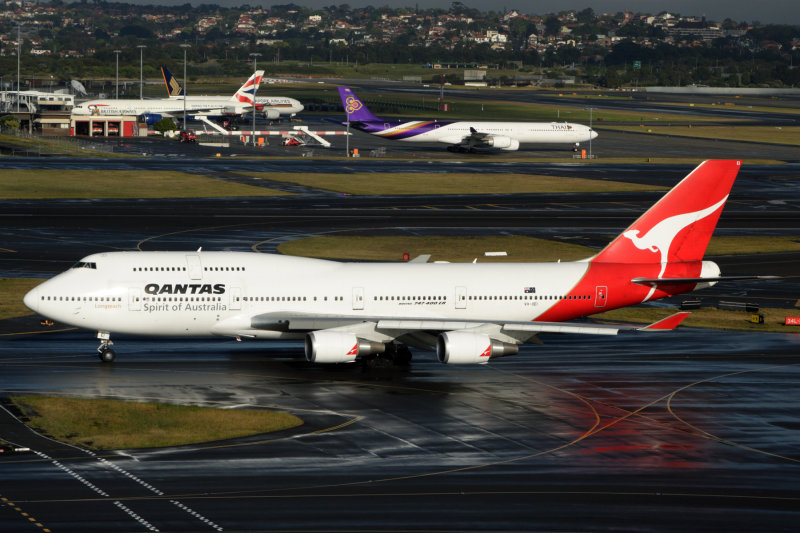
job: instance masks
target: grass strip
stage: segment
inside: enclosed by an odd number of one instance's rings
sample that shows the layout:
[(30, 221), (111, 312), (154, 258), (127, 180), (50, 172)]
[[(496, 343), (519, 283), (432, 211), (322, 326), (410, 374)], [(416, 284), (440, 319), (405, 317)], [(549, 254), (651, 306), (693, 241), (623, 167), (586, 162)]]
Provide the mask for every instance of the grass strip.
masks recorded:
[(259, 409), (227, 409), (148, 402), (135, 402), (101, 399), (86, 399), (38, 396), (19, 396), (10, 398), (30, 420), (29, 424), (37, 430), (63, 442), (96, 450), (166, 447), (225, 440), (277, 431), (297, 427), (303, 423), (302, 419), (290, 414)]
[(428, 173), (378, 173), (366, 172), (344, 173), (319, 173), (309, 174), (293, 173), (241, 172), (242, 175), (298, 184), (308, 187), (356, 195), (471, 194), (569, 193), (607, 192), (624, 192), (666, 189), (663, 187), (623, 182), (566, 177), (520, 174)]
[[(607, 101), (616, 99), (593, 93), (561, 92), (554, 95), (564, 98), (564, 103), (539, 103), (498, 99), (493, 93), (493, 89), (473, 89), (465, 96), (462, 87), (457, 94), (445, 90), (444, 101), (449, 104), (449, 112), (437, 111), (438, 95), (413, 94), (388, 91), (374, 91), (360, 88), (356, 86), (354, 90), (376, 116), (435, 119), (440, 120), (488, 120), (577, 122), (589, 124), (590, 118), (589, 104), (596, 101)], [(607, 109), (595, 107), (590, 114), (595, 123), (611, 122), (663, 121), (668, 122), (726, 122), (735, 120), (721, 116), (717, 117), (697, 115), (688, 107), (685, 115), (668, 112)], [(339, 94), (327, 86), (314, 89), (284, 86), (282, 90), (285, 96), (291, 96), (304, 101), (323, 101), (327, 103), (340, 104)], [(518, 94), (538, 94), (536, 89), (519, 89)]]
[(10, 318), (32, 315), (32, 311), (25, 307), (22, 301), (23, 296), (30, 290), (44, 281), (43, 279), (20, 278), (0, 278), (0, 320)]
[(106, 158), (113, 158), (122, 159), (139, 157), (135, 155), (112, 152), (101, 144), (82, 143), (74, 137), (51, 137), (39, 135), (28, 137), (4, 134), (0, 134), (0, 142), (3, 146), (12, 147), (28, 153), (60, 154), (75, 157), (95, 158), (99, 156)]
[[(359, 236), (329, 236), (325, 237), (312, 237), (286, 242), (279, 245), (278, 252), (288, 255), (335, 259), (348, 259), (378, 261), (401, 261), (403, 253), (408, 253), (411, 258), (421, 254), (432, 254), (431, 261), (470, 262), (477, 258), (479, 262), (504, 262), (567, 261), (582, 259), (595, 254), (597, 250), (584, 246), (522, 236), (447, 236), (389, 236), (385, 237)], [(504, 251), (508, 253), (508, 257), (484, 257), (486, 251)]]
[(795, 252), (800, 251), (800, 237), (796, 236), (716, 236), (711, 239), (705, 255), (732, 255), (762, 253), (772, 253)]
[[(471, 261), (477, 257), (480, 262), (524, 262), (569, 261), (587, 258), (597, 253), (598, 249), (562, 242), (523, 236), (331, 236), (309, 237), (286, 242), (279, 245), (278, 252), (288, 255), (336, 259), (383, 261), (401, 261), (403, 253), (409, 253), (411, 257), (422, 254), (432, 254), (432, 260), (459, 262)], [(774, 253), (800, 251), (800, 237), (778, 237), (723, 236), (711, 238), (707, 255)], [(508, 257), (483, 257), (485, 251), (507, 251)]]
[[(796, 333), (800, 332), (800, 326), (784, 326), (785, 316), (798, 316), (798, 309), (769, 308), (762, 308), (759, 312), (764, 315), (765, 324), (755, 324), (750, 322), (751, 313), (743, 311), (734, 311), (724, 310), (708, 307), (692, 310), (688, 318), (682, 322), (681, 326), (716, 329), (773, 332), (783, 332)], [(637, 307), (627, 307), (593, 315), (590, 318), (605, 322), (626, 322), (638, 324), (647, 324), (655, 322), (679, 311), (677, 308)]]
[(7, 169), (0, 174), (0, 199), (126, 198), (178, 198), (275, 196), (289, 195), (290, 193), (259, 187), (229, 182), (182, 172), (170, 171), (157, 171), (117, 170), (113, 171), (71, 170), (49, 170)]
[(690, 126), (656, 125), (624, 126), (603, 126), (603, 129), (641, 133), (709, 139), (716, 139), (746, 142), (757, 142), (796, 146), (800, 145), (800, 127), (794, 126), (775, 127), (771, 126), (706, 126), (694, 124)]

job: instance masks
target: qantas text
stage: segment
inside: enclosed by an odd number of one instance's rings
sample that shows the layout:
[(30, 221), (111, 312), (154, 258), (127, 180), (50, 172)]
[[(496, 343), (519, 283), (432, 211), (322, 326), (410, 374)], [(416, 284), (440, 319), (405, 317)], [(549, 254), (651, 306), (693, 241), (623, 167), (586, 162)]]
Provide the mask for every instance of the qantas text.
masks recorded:
[(167, 284), (161, 285), (154, 283), (146, 285), (144, 289), (145, 293), (153, 295), (172, 294), (225, 294), (225, 284)]

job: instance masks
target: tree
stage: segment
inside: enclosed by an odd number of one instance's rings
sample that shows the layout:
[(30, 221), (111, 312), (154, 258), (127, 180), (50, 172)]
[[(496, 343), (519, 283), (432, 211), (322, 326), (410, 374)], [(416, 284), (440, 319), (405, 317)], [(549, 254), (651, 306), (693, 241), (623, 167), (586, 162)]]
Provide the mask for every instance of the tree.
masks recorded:
[(562, 24), (560, 20), (555, 16), (550, 15), (545, 20), (545, 34), (551, 36), (556, 36), (560, 32)]
[(12, 115), (8, 115), (0, 117), (0, 131), (11, 130), (18, 130), (20, 127), (20, 123), (18, 119)]
[(595, 13), (591, 7), (589, 7), (577, 13), (576, 17), (578, 23), (583, 24), (592, 24), (596, 19)]
[(171, 118), (165, 118), (167, 117), (161, 119), (154, 124), (154, 130), (158, 132), (163, 133), (176, 130), (177, 128), (174, 122)]

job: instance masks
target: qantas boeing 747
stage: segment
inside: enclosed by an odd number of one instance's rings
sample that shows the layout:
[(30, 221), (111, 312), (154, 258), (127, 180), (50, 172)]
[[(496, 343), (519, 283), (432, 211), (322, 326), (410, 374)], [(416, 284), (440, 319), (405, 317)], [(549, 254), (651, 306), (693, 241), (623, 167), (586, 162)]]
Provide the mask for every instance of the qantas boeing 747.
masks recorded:
[[(608, 310), (646, 302), (710, 286), (724, 279), (717, 264), (702, 259), (742, 162), (714, 159), (701, 164), (599, 253), (582, 261), (549, 263), (353, 263), (247, 252), (108, 252), (86, 256), (68, 270), (32, 289), (23, 299), (28, 308), (55, 321), (96, 331), (101, 343), (98, 349), (101, 361), (113, 361), (111, 334), (171, 336), (225, 336), (256, 339), (304, 339), (307, 360), (319, 363), (340, 363), (375, 357), (391, 357), (397, 361), (410, 356), (409, 346), (435, 350), (440, 361), (452, 364), (487, 363), (490, 359), (517, 353), (518, 345), (534, 340), (538, 333), (616, 334), (625, 327), (565, 321)], [(662, 330), (674, 328), (689, 313), (680, 313), (649, 326), (631, 329)]]
[(398, 122), (392, 122), (375, 116), (349, 87), (339, 87), (340, 99), (351, 127), (382, 138), (408, 142), (447, 143), (449, 151), (473, 151), (477, 149), (496, 149), (506, 151), (515, 151), (519, 149), (520, 144), (569, 144), (577, 148), (581, 142), (586, 142), (597, 137), (597, 133), (585, 125), (564, 122), (480, 121), (475, 120), (455, 121), (441, 121), (433, 120)]

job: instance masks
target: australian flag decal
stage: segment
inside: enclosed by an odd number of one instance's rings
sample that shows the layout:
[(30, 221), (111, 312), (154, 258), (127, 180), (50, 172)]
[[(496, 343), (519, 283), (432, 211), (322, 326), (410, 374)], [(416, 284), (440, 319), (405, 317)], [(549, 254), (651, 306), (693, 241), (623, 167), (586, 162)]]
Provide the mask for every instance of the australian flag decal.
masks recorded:
[(535, 287), (525, 287), (524, 289), (524, 293), (528, 294), (532, 294), (536, 293), (536, 291)]

